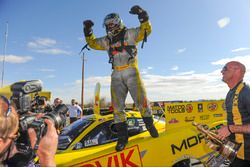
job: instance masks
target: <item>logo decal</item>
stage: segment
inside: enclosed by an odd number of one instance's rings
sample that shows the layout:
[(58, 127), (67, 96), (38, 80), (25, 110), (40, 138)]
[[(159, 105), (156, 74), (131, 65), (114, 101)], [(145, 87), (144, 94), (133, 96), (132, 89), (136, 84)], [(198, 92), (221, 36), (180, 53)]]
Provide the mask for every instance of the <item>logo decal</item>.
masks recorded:
[(208, 120), (209, 119), (209, 115), (201, 115), (200, 118), (200, 120)]
[(198, 105), (198, 112), (203, 112), (203, 105), (204, 104), (200, 103)]
[(90, 167), (101, 167), (105, 166), (110, 167), (120, 167), (125, 166), (136, 167), (143, 166), (142, 163), (139, 149), (138, 145), (136, 145), (129, 148), (127, 148), (120, 152), (114, 152), (109, 154), (103, 155), (99, 157), (82, 162), (81, 162), (77, 164), (71, 166), (74, 167), (72, 166)]
[(173, 118), (167, 123), (172, 124), (179, 123), (179, 121), (175, 118)]
[(217, 108), (217, 104), (215, 103), (209, 103), (207, 107), (209, 111), (215, 111)]
[(191, 104), (187, 104), (186, 106), (186, 110), (189, 114), (190, 113), (193, 111), (193, 106)]

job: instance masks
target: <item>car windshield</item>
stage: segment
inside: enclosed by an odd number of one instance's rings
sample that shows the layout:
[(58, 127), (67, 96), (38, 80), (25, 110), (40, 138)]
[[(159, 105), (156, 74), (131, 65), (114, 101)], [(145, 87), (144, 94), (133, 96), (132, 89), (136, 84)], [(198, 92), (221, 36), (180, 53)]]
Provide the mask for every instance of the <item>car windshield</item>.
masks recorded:
[(83, 118), (78, 120), (66, 127), (62, 130), (60, 136), (59, 134), (59, 138), (58, 149), (66, 149), (71, 142), (82, 132), (90, 125), (94, 122), (95, 117), (92, 115), (88, 115), (90, 116), (86, 116)]

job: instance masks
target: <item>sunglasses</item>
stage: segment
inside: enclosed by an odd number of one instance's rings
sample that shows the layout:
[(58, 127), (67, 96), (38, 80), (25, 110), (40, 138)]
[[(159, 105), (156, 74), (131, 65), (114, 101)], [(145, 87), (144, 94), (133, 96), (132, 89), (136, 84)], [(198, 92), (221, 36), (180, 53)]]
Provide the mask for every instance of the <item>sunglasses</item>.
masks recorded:
[(6, 113), (5, 116), (8, 117), (11, 112), (10, 102), (9, 101), (5, 96), (1, 95), (0, 94), (0, 99), (2, 99), (4, 103), (6, 103), (8, 108)]
[(226, 66), (225, 65), (222, 69), (222, 71), (228, 71), (228, 67)]
[(222, 71), (228, 71), (230, 69), (236, 70), (240, 68), (236, 67), (231, 67), (229, 68), (228, 66), (224, 66), (222, 69)]

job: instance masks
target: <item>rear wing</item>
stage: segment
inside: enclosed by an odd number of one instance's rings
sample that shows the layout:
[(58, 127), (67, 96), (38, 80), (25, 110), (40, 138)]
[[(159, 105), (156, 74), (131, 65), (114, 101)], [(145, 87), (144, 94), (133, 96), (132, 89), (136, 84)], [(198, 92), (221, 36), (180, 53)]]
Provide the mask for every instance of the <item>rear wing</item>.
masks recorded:
[(219, 123), (224, 124), (226, 121), (226, 112), (225, 107), (224, 100), (212, 100), (208, 101), (201, 101), (189, 102), (169, 103), (165, 103), (165, 112), (166, 126), (166, 130), (183, 127), (184, 126), (192, 125), (193, 121), (204, 124), (213, 125), (214, 123), (218, 124)]
[(101, 86), (99, 82), (97, 82), (96, 85), (95, 89), (95, 93), (94, 98), (95, 96), (94, 105), (94, 114), (100, 114), (100, 90)]

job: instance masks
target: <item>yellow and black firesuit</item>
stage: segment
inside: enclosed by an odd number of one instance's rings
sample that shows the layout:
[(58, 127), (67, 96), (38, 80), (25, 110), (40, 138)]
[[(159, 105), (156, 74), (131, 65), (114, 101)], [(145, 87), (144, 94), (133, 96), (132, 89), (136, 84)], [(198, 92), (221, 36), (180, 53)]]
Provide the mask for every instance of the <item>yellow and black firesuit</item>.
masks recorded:
[[(227, 117), (228, 125), (246, 125), (250, 124), (250, 89), (248, 85), (247, 85), (242, 81), (241, 81), (232, 89), (228, 92), (226, 98), (225, 102), (227, 114)], [(240, 133), (234, 133), (229, 136), (231, 141), (232, 140), (238, 142), (236, 143), (241, 143), (241, 146), (237, 154), (237, 157), (243, 160), (250, 160), (250, 134)]]
[(114, 118), (116, 125), (118, 133), (118, 143), (116, 149), (118, 151), (123, 150), (127, 142), (128, 137), (127, 130), (126, 118), (125, 109), (125, 102), (128, 92), (129, 92), (133, 99), (142, 116), (147, 128), (149, 131), (152, 137), (158, 137), (158, 133), (156, 129), (153, 124), (152, 114), (140, 74), (138, 67), (137, 48), (137, 44), (141, 41), (145, 39), (145, 37), (151, 33), (151, 25), (147, 12), (137, 5), (132, 7), (130, 13), (133, 14), (137, 14), (140, 21), (140, 26), (136, 28), (126, 28), (122, 21), (117, 13), (113, 13), (109, 14), (105, 17), (103, 25), (104, 25), (106, 29), (107, 35), (103, 37), (97, 38), (93, 35), (92, 26), (95, 24), (90, 20), (84, 21), (84, 32), (86, 41), (91, 48), (98, 50), (107, 50), (109, 57), (109, 61), (112, 65), (111, 86), (111, 95), (112, 105), (114, 109)]

